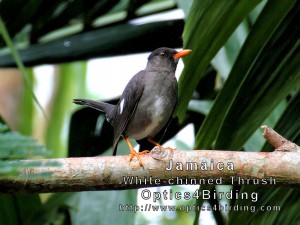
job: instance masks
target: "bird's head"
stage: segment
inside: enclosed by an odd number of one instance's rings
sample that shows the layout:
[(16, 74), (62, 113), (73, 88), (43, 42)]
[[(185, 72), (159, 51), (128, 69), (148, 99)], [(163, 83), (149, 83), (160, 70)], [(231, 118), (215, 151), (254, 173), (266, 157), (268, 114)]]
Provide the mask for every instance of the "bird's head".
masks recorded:
[(177, 64), (180, 58), (190, 53), (192, 51), (187, 49), (178, 52), (174, 49), (163, 47), (162, 47), (155, 50), (149, 55), (148, 60), (147, 68), (145, 69), (154, 70), (170, 70), (175, 72)]

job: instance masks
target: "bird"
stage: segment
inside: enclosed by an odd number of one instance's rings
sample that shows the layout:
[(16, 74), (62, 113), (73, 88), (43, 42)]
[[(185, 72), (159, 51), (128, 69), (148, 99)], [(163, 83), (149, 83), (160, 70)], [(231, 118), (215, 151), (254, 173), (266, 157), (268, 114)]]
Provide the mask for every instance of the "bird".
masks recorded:
[(143, 165), (140, 155), (150, 152), (147, 150), (140, 152), (136, 152), (130, 142), (129, 137), (138, 140), (146, 139), (156, 146), (163, 147), (158, 143), (151, 139), (165, 127), (172, 115), (176, 105), (178, 97), (178, 85), (175, 73), (178, 62), (180, 58), (189, 54), (192, 50), (186, 49), (179, 51), (166, 47), (162, 47), (155, 50), (149, 55), (147, 64), (145, 69), (140, 71), (131, 78), (124, 90), (117, 105), (110, 104), (105, 102), (86, 99), (73, 99), (73, 103), (87, 106), (100, 111), (104, 113), (107, 121), (112, 125), (114, 131), (113, 142), (113, 155), (116, 155), (118, 143), (119, 139), (123, 136), (130, 150), (129, 162), (136, 156), (141, 167)]

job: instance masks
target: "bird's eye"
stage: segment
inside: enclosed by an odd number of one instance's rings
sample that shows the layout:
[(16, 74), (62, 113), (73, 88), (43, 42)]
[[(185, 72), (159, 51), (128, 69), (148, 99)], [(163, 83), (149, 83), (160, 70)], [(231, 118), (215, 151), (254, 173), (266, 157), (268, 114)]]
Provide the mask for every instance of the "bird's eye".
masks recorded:
[(164, 57), (166, 54), (163, 52), (161, 52), (160, 55), (162, 57)]

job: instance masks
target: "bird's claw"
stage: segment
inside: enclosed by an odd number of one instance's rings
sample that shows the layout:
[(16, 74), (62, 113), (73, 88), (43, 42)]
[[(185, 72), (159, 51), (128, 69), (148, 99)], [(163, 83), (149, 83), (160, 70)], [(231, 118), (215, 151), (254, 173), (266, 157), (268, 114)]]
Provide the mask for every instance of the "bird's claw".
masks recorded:
[(141, 155), (149, 153), (149, 151), (147, 150), (145, 150), (141, 152), (131, 151), (131, 153), (129, 155), (129, 161), (131, 162), (134, 157), (136, 157), (138, 159), (139, 163), (140, 166), (144, 167), (140, 156)]
[(173, 151), (177, 150), (177, 148), (167, 147), (163, 148), (169, 150), (173, 152)]

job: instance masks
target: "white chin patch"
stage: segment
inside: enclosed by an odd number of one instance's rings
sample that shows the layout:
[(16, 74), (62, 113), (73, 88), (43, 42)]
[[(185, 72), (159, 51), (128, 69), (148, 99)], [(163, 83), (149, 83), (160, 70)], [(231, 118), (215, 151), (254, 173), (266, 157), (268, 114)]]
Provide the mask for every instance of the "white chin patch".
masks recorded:
[(124, 107), (125, 99), (122, 99), (120, 103), (119, 112), (119, 114), (122, 114)]

